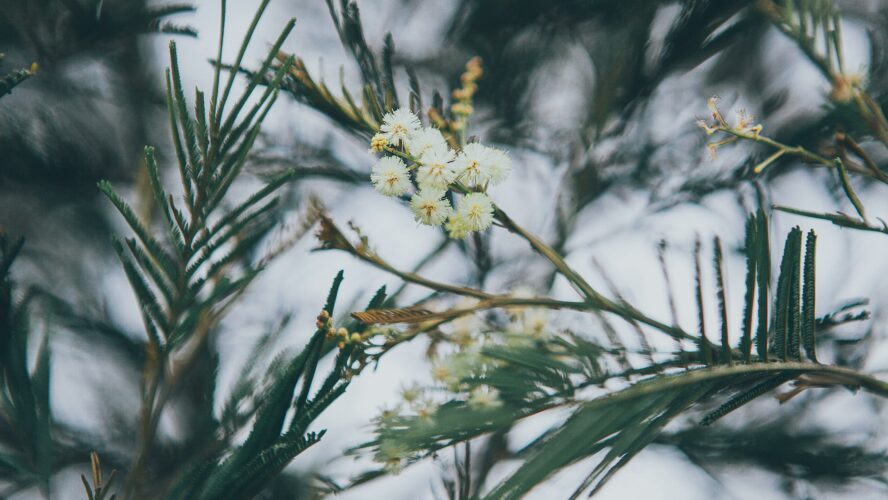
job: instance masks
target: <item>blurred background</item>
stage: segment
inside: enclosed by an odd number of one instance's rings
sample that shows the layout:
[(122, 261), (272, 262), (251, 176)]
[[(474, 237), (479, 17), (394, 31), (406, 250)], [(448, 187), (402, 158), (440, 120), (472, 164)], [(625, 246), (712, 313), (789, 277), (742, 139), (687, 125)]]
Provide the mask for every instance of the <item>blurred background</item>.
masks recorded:
[[(754, 144), (725, 145), (714, 158), (696, 121), (708, 114), (706, 99), (718, 94), (723, 111), (746, 109), (773, 139), (815, 150), (828, 149), (845, 110), (828, 99), (834, 85), (747, 0), (675, 1), (564, 0), (358, 1), (368, 46), (381, 52), (387, 32), (394, 38), (396, 86), (408, 89), (407, 67), (416, 72), (428, 104), (435, 89), (447, 96), (470, 57), (481, 56), (484, 67), (470, 133), (510, 151), (516, 172), (491, 195), (516, 221), (553, 244), (594, 285), (617, 291), (652, 316), (695, 328), (691, 255), (696, 237), (720, 236), (728, 245), (728, 285), (742, 285), (744, 216), (762, 201), (823, 212), (852, 211), (834, 175), (791, 160), (776, 162), (760, 176), (750, 170), (771, 152)], [(88, 469), (88, 451), (98, 449), (104, 463), (123, 469), (132, 451), (144, 335), (138, 307), (110, 243), (110, 234), (128, 231), (95, 184), (105, 178), (133, 200), (144, 187), (142, 147), (154, 144), (172, 185), (176, 179), (163, 86), (169, 39), (177, 42), (186, 90), (210, 87), (218, 33), (218, 2), (194, 2), (193, 8), (139, 0), (0, 0), (0, 73), (37, 62), (40, 71), (0, 101), (0, 229), (27, 242), (13, 274), (19, 283), (48, 291), (67, 307), (35, 321), (52, 334), (51, 403), (60, 441), (53, 497), (83, 498), (78, 475)], [(600, 499), (886, 498), (884, 407), (869, 398), (832, 390), (828, 395), (807, 394), (780, 407), (772, 398), (756, 406), (758, 443), (747, 444), (720, 464), (666, 440), (644, 451), (601, 492)], [(291, 95), (283, 94), (269, 117), (247, 174), (236, 188), (248, 193), (265, 173), (291, 165), (306, 171), (290, 189), (280, 219), (290, 224), (316, 195), (338, 221), (354, 221), (386, 259), (408, 270), (433, 253), (423, 273), (445, 282), (473, 284), (499, 293), (523, 284), (558, 298), (574, 298), (573, 290), (522, 242), (501, 230), (463, 244), (444, 244), (440, 232), (415, 224), (408, 208), (374, 193), (367, 179), (373, 161), (366, 144)], [(194, 380), (163, 418), (161, 432), (169, 467), (201, 421), (200, 402), (230, 390), (257, 339), (289, 316), (278, 348), (300, 347), (309, 336), (329, 283), (339, 269), (344, 269), (343, 303), (363, 304), (383, 284), (397, 290), (398, 280), (338, 252), (311, 252), (318, 244), (307, 236), (280, 258), (252, 287), (212, 339), (208, 358), (218, 359), (218, 381)], [(888, 369), (885, 317), (888, 291), (885, 236), (845, 231), (823, 222), (778, 213), (773, 220), (774, 234), (783, 234), (796, 224), (819, 233), (818, 315), (866, 296), (871, 317), (837, 329), (835, 356), (873, 373)], [(269, 488), (268, 498), (298, 498), (304, 493), (303, 478), (314, 471), (342, 479), (367, 468), (368, 458), (341, 458), (342, 451), (369, 438), (371, 417), (398, 400), (402, 385), (430, 380), (423, 340), (396, 350), (376, 371), (364, 373), (322, 419), (329, 431), (322, 444), (303, 455)], [(359, 68), (343, 46), (323, 0), (273, 1), (245, 60), (248, 67), (261, 59), (288, 17), (298, 21), (283, 50), (300, 56), (315, 78), (356, 90), (361, 83)], [(864, 75), (874, 97), (885, 108), (888, 73), (888, 5), (879, 0), (841, 0), (845, 66)], [(448, 465), (432, 460), (342, 494), (341, 498), (437, 498)], [(778, 447), (800, 433), (820, 434), (868, 455), (871, 467), (862, 472), (781, 455)], [(580, 463), (533, 491), (531, 498), (564, 498), (586, 474)], [(40, 496), (34, 485), (0, 467), (0, 496), (21, 499)], [(240, 0), (230, 2), (226, 35), (236, 41), (246, 29), (255, 5)], [(885, 186), (860, 180), (858, 191), (871, 215), (888, 214)], [(554, 315), (553, 326), (602, 337), (600, 324), (578, 315)], [(861, 145), (879, 166), (888, 163), (886, 150), (864, 136)], [(732, 317), (740, 316), (742, 292), (728, 287)], [(654, 349), (671, 350), (671, 339), (651, 335)], [(515, 466), (507, 459), (490, 473), (501, 478)], [(659, 247), (671, 278), (671, 292), (659, 267)], [(538, 432), (552, 416), (542, 415), (525, 431)], [(233, 60), (237, 46), (230, 43), (222, 61)], [(424, 291), (409, 289), (404, 300), (423, 296)]]

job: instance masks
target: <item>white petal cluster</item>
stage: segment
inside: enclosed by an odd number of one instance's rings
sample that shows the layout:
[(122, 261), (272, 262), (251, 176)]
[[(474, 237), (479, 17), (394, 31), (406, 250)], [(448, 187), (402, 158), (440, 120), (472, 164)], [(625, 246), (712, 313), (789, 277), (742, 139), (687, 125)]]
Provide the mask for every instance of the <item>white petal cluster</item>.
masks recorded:
[(407, 148), (411, 155), (420, 158), (428, 153), (433, 152), (439, 154), (444, 154), (448, 152), (448, 145), (442, 133), (437, 129), (433, 127), (425, 127), (414, 131), (408, 138), (407, 143)]
[(502, 150), (491, 148), (489, 148), (488, 157), (489, 162), (488, 167), (488, 171), (490, 178), (490, 184), (497, 185), (506, 180), (511, 173), (512, 167), (511, 158)]
[(481, 354), (480, 349), (470, 349), (454, 353), (433, 363), (432, 378), (437, 382), (442, 384), (450, 390), (459, 390), (464, 379), (481, 375), (488, 367), (488, 362)]
[(454, 164), (455, 154), (449, 149), (441, 150), (430, 150), (420, 157), (420, 165), (417, 170), (417, 182), (422, 189), (432, 188), (439, 189), (447, 189), (450, 184), (454, 182), (458, 175)]
[(427, 225), (436, 226), (441, 226), (450, 215), (452, 211), (449, 200), (444, 199), (445, 194), (445, 190), (433, 188), (424, 188), (412, 197), (410, 204), (412, 210), (413, 210), (416, 221)]
[(476, 143), (472, 143), (465, 146), (460, 154), (455, 160), (455, 164), (460, 180), (474, 187), (485, 187), (489, 184), (495, 185), (504, 181), (508, 176), (512, 168), (510, 159), (505, 152)]
[[(510, 175), (512, 169), (511, 158), (503, 151), (477, 143), (467, 144), (460, 150), (451, 149), (442, 132), (434, 127), (423, 127), (418, 117), (405, 107), (386, 114), (379, 131), (371, 140), (371, 153), (393, 153), (380, 159), (372, 169), (371, 180), (376, 190), (387, 196), (401, 196), (413, 193), (410, 206), (418, 223), (434, 226), (444, 226), (452, 238), (464, 238), (474, 231), (485, 231), (493, 223), (494, 205), (486, 193), (488, 186), (500, 184)], [(455, 193), (469, 193), (461, 196), (454, 210), (446, 195), (453, 186)]]
[(494, 212), (492, 200), (484, 193), (471, 193), (464, 196), (458, 205), (458, 215), (463, 218), (470, 231), (483, 231), (490, 227), (493, 221), (493, 214)]
[(458, 211), (450, 217), (445, 225), (445, 228), (448, 232), (449, 237), (453, 239), (464, 239), (473, 231), (469, 226), (468, 222)]
[(499, 391), (488, 386), (480, 386), (471, 390), (467, 402), (468, 406), (478, 409), (486, 409), (495, 408), (501, 406), (502, 402), (499, 396)]
[(417, 116), (409, 110), (405, 108), (400, 108), (383, 116), (383, 123), (380, 128), (380, 132), (385, 138), (387, 143), (396, 147), (406, 143), (411, 135), (421, 128), (421, 123)]
[(405, 194), (410, 190), (411, 186), (409, 175), (406, 165), (400, 158), (392, 156), (388, 156), (380, 159), (373, 167), (371, 173), (371, 181), (375, 189), (382, 194), (388, 196), (400, 196)]

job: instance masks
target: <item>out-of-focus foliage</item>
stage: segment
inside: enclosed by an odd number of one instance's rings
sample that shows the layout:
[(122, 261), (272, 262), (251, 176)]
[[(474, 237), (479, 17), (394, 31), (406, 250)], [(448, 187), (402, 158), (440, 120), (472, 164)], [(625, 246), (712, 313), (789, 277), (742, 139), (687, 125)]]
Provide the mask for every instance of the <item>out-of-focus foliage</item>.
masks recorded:
[[(778, 205), (777, 210), (826, 220), (843, 227), (888, 234), (856, 193), (859, 182), (886, 182), (885, 41), (888, 11), (822, 1), (457, 1), (440, 50), (430, 56), (395, 52), (396, 33), (378, 41), (367, 37), (356, 2), (326, 0), (333, 25), (359, 76), (359, 87), (324, 81), (299, 58), (281, 51), (292, 22), (256, 64), (243, 57), (269, 0), (262, 0), (234, 61), (222, 61), (226, 8), (223, 0), (220, 49), (206, 69), (214, 75), (212, 90), (186, 96), (173, 43), (165, 98), (173, 141), (135, 160), (136, 144), (154, 143), (155, 111), (165, 100), (152, 90), (136, 33), (196, 34), (172, 17), (193, 7), (118, 1), (0, 1), (0, 45), (13, 69), (0, 84), (0, 189), (9, 192), (0, 225), (12, 234), (37, 232), (38, 251), (25, 257), (51, 276), (78, 252), (33, 228), (32, 207), (80, 206), (79, 220), (90, 219), (89, 240), (102, 241), (109, 231), (92, 200), (96, 180), (133, 235), (113, 243), (143, 318), (144, 336), (115, 325), (107, 311), (62, 287), (14, 287), (9, 270), (22, 245), (3, 237), (0, 254), (0, 496), (30, 488), (48, 496), (55, 473), (73, 464), (92, 467), (92, 481), (82, 478), (88, 498), (251, 498), (304, 497), (356, 487), (452, 448), (459, 456), (441, 482), (449, 498), (517, 498), (569, 466), (586, 467), (573, 496), (596, 491), (649, 444), (673, 447), (711, 473), (750, 464), (777, 472), (795, 484), (844, 484), (870, 478), (885, 483), (885, 453), (867, 446), (836, 443), (829, 428), (794, 428), (827, 394), (846, 389), (888, 396), (886, 383), (864, 372), (866, 351), (876, 342), (871, 330), (859, 339), (836, 336), (836, 326), (869, 318), (858, 301), (818, 318), (815, 305), (816, 237), (793, 228), (779, 253), (772, 248), (768, 182), (760, 182), (744, 234), (723, 234), (710, 246), (716, 287), (705, 287), (702, 244), (694, 252), (695, 275), (678, 277), (693, 286), (700, 327), (695, 332), (650, 316), (619, 294), (618, 282), (603, 293), (570, 266), (564, 254), (584, 209), (618, 187), (645, 190), (659, 209), (753, 181), (769, 181), (801, 162), (829, 169), (857, 216)], [(552, 234), (533, 235), (497, 206), (494, 231), (509, 231), (548, 268), (541, 295), (521, 296), (484, 288), (501, 265), (489, 231), (452, 243), (446, 239), (411, 271), (383, 259), (360, 229), (354, 242), (315, 207), (280, 245), (267, 248), (300, 194), (289, 187), (304, 178), (321, 177), (353, 187), (367, 181), (365, 165), (339, 165), (337, 146), (296, 144), (293, 150), (259, 140), (262, 122), (280, 92), (317, 111), (348, 136), (366, 145), (395, 108), (412, 109), (458, 150), (478, 138), (551, 159), (563, 186), (551, 206)], [(228, 393), (217, 388), (220, 355), (215, 343), (228, 314), (263, 270), (319, 220), (322, 248), (339, 250), (433, 293), (419, 302), (380, 290), (365, 309), (344, 320), (332, 317), (342, 276), (335, 278), (313, 334), (296, 353), (271, 351), (291, 319), (275, 315)], [(351, 450), (382, 465), (349, 478), (284, 470), (302, 451), (323, 442), (323, 414), (367, 367), (386, 362), (389, 352), (416, 339), (427, 339), (437, 386), (405, 390), (405, 407), (379, 416), (373, 439)], [(50, 405), (51, 355), (56, 330), (109, 353), (141, 382), (121, 387), (138, 394), (140, 412), (107, 419), (103, 435), (88, 435), (54, 418)], [(728, 121), (713, 100), (703, 126), (714, 152), (748, 142), (750, 154), (721, 172), (695, 168), (705, 141), (689, 120), (664, 133), (661, 107), (681, 88), (722, 89), (743, 94), (763, 119)], [(792, 86), (776, 84), (766, 53), (775, 38), (790, 43), (823, 78), (827, 94), (817, 118), (785, 120), (773, 127), (767, 118), (788, 112)], [(420, 272), (453, 245), (473, 264), (472, 286), (428, 280)], [(872, 48), (865, 78), (844, 66), (842, 20), (867, 24)], [(746, 260), (742, 318), (728, 317), (725, 260), (734, 253)], [(539, 310), (562, 309), (600, 319), (600, 331), (552, 327)], [(467, 60), (483, 59), (485, 76), (465, 101), (459, 87), (435, 89), (429, 82), (457, 82)], [(562, 415), (522, 448), (509, 441), (516, 425), (540, 413)], [(781, 403), (806, 393), (797, 412), (773, 411), (762, 425), (752, 401), (781, 389)], [(240, 196), (233, 188), (249, 165), (263, 166), (262, 186)], [(544, 296), (559, 275), (580, 295), (573, 302)], [(521, 463), (500, 482), (488, 478), (508, 459)], [(648, 335), (665, 335), (675, 349), (652, 350)], [(716, 304), (718, 331), (706, 331), (708, 303)], [(170, 418), (182, 439), (169, 439), (159, 423)], [(104, 482), (98, 456), (122, 477)], [(53, 260), (40, 253), (46, 244), (69, 255)], [(164, 182), (164, 164), (174, 165), (175, 188)], [(92, 284), (74, 279), (74, 289), (89, 297)], [(454, 185), (460, 196), (487, 187)], [(475, 299), (454, 306), (447, 295)], [(407, 12), (420, 3), (407, 0), (398, 4)], [(235, 96), (236, 80), (247, 88)]]

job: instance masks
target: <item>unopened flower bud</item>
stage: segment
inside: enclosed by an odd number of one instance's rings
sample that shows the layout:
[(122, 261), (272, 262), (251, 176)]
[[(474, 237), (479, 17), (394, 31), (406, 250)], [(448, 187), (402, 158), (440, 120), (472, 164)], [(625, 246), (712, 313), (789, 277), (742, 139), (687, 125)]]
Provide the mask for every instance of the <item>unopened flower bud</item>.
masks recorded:
[(378, 153), (383, 151), (388, 144), (387, 138), (382, 134), (378, 133), (372, 137), (370, 145), (370, 152), (374, 153)]

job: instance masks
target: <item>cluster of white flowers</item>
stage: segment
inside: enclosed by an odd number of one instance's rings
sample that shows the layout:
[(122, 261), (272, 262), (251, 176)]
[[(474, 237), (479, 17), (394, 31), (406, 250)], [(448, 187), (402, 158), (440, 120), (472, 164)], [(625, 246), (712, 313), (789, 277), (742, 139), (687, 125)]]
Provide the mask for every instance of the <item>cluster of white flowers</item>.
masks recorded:
[(462, 389), (464, 380), (471, 377), (476, 377), (481, 375), (491, 368), (493, 360), (482, 355), (479, 347), (462, 350), (438, 359), (433, 363), (432, 372), (432, 379), (441, 384), (449, 391), (458, 392)]
[[(506, 330), (506, 334), (513, 334), (508, 337), (509, 343), (522, 342), (528, 340), (545, 340), (551, 337), (550, 313), (548, 309), (521, 306), (511, 306), (509, 310), (511, 320)], [(523, 299), (530, 299), (537, 296), (533, 289), (525, 286), (519, 286), (510, 293), (512, 297)]]
[[(397, 197), (411, 194), (410, 206), (417, 222), (432, 226), (444, 226), (453, 238), (464, 238), (472, 232), (486, 230), (493, 223), (494, 205), (486, 193), (487, 186), (502, 183), (512, 170), (511, 158), (503, 151), (476, 143), (466, 144), (460, 152), (451, 149), (443, 134), (435, 127), (423, 127), (418, 117), (409, 110), (402, 108), (385, 115), (379, 132), (372, 138), (370, 152), (375, 153), (390, 153), (381, 157), (372, 168), (371, 181), (376, 190), (383, 195)], [(448, 192), (457, 182), (461, 188), (459, 192), (468, 191), (453, 208)]]
[(486, 409), (499, 407), (503, 404), (500, 398), (499, 391), (488, 386), (479, 386), (472, 389), (466, 402), (470, 407)]

